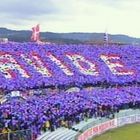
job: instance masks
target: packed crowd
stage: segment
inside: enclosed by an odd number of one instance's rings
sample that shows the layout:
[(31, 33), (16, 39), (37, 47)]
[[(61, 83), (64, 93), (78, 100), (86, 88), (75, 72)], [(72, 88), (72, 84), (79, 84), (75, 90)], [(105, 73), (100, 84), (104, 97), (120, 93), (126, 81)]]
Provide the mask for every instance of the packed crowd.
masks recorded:
[[(9, 90), (25, 90), (28, 88), (33, 88), (35, 87), (40, 88), (43, 84), (43, 86), (54, 85), (68, 85), (72, 83), (75, 83), (80, 86), (84, 83), (94, 83), (106, 81), (111, 84), (112, 83), (118, 83), (122, 84), (128, 82), (137, 81), (135, 82), (140, 82), (140, 73), (139, 75), (140, 67), (140, 58), (139, 56), (140, 52), (140, 48), (136, 46), (128, 46), (130, 45), (122, 46), (115, 46), (117, 45), (107, 47), (103, 46), (78, 45), (42, 45), (42, 46), (32, 43), (9, 43), (7, 44), (0, 44), (0, 59), (1, 63), (0, 70), (0, 87)], [(125, 70), (134, 70), (134, 75), (127, 74), (118, 75), (113, 74), (110, 70), (113, 66), (108, 67), (108, 66), (101, 57), (101, 55), (107, 55), (114, 58), (109, 61), (115, 65), (115, 70), (125, 73)], [(76, 58), (75, 54), (79, 54), (78, 60), (71, 60), (70, 55)], [(93, 75), (94, 71), (88, 68), (94, 68), (95, 63), (97, 67), (95, 71), (97, 75)], [(123, 69), (121, 65), (123, 65)]]
[[(140, 108), (140, 87), (138, 86), (140, 83), (140, 48), (135, 46), (112, 46), (108, 47), (102, 46), (78, 45), (46, 45), (42, 46), (32, 43), (13, 43), (0, 44), (0, 90), (6, 94), (7, 93), (13, 91), (27, 91), (30, 89), (39, 89), (51, 86), (61, 89), (70, 85), (81, 87), (85, 85), (91, 84), (94, 86), (99, 84), (102, 88), (98, 88), (88, 91), (83, 89), (78, 92), (73, 92), (69, 93), (65, 91), (61, 91), (53, 94), (50, 92), (46, 92), (37, 94), (23, 99), (12, 99), (5, 102), (0, 105), (0, 133), (14, 132), (18, 130), (28, 130), (32, 132), (34, 140), (43, 131), (51, 130), (52, 131), (59, 127), (66, 127), (70, 128), (75, 124), (90, 117), (113, 117), (114, 113), (119, 111), (120, 109), (133, 108)], [(113, 85), (125, 85), (118, 88)], [(14, 137), (13, 140), (19, 140), (18, 137)], [(103, 88), (104, 87), (108, 87), (108, 85), (113, 87), (109, 88)], [(0, 135), (0, 139), (3, 139), (3, 135)], [(29, 136), (26, 133), (25, 136)]]
[(140, 108), (140, 87), (123, 87), (119, 88), (114, 88), (104, 89), (98, 88), (91, 91), (83, 90), (79, 92), (73, 92), (71, 93), (63, 92), (52, 94), (41, 95), (41, 94), (31, 96), (25, 100), (13, 99), (4, 103), (0, 105), (0, 132), (8, 132), (20, 130), (31, 130), (35, 138), (40, 135), (41, 131), (46, 131), (48, 130), (53, 131), (59, 127), (66, 127), (71, 128), (75, 124), (79, 122), (88, 118), (95, 117), (108, 117), (113, 116), (113, 114), (121, 109), (132, 108)]

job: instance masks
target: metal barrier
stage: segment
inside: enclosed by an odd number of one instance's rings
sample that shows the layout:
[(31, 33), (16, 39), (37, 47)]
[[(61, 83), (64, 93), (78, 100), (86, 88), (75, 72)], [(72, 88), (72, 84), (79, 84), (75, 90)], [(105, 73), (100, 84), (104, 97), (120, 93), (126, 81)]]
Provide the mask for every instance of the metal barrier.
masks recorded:
[(125, 110), (118, 112), (120, 113), (115, 113), (115, 117), (113, 119), (105, 118), (100, 118), (96, 119), (92, 122), (91, 122), (81, 129), (79, 133), (76, 135), (75, 139), (78, 140), (87, 140), (92, 137), (96, 135), (98, 135), (110, 129), (122, 126), (126, 124), (134, 123), (139, 122), (140, 122), (140, 109), (133, 110), (131, 109), (127, 109), (129, 110)]
[(32, 140), (32, 134), (31, 130), (18, 130), (20, 131), (16, 131), (7, 133), (0, 133), (0, 140)]

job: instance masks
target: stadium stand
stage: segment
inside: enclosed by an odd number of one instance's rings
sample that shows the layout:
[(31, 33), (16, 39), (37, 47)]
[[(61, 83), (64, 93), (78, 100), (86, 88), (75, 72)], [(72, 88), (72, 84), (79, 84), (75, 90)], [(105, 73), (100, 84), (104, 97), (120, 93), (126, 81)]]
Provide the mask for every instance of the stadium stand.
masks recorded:
[[(131, 108), (136, 109), (140, 108), (140, 56), (139, 58), (140, 51), (140, 47), (130, 46), (112, 46), (108, 47), (84, 45), (41, 45), (30, 43), (9, 43), (7, 44), (0, 44), (0, 88), (3, 95), (13, 95), (6, 99), (6, 101), (2, 102), (0, 106), (0, 133), (5, 133), (7, 133), (11, 140), (13, 139), (10, 134), (13, 132), (24, 131), (26, 132), (21, 133), (27, 135), (26, 130), (30, 130), (29, 138), (22, 136), (23, 140), (33, 140), (37, 139), (44, 140), (63, 140), (72, 139), (85, 130), (82, 129), (87, 127), (88, 122), (88, 127), (94, 123), (98, 123), (97, 119), (99, 118), (103, 121), (115, 118), (115, 114), (117, 114), (122, 110)], [(73, 87), (78, 87), (75, 91)], [(18, 98), (16, 97), (18, 92)], [(70, 87), (72, 91), (69, 90)], [(2, 134), (1, 137), (5, 134)]]

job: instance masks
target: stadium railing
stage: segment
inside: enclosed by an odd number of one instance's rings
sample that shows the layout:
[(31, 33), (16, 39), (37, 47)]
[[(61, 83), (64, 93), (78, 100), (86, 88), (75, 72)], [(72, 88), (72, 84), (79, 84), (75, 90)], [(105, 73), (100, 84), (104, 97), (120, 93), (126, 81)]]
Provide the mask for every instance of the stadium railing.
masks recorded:
[(87, 140), (94, 137), (94, 136), (99, 135), (110, 129), (116, 128), (122, 126), (126, 124), (137, 123), (135, 122), (140, 122), (140, 109), (134, 109), (136, 110), (130, 109), (126, 110), (123, 110), (118, 113), (115, 113), (115, 115), (113, 119), (106, 118), (102, 117), (104, 118), (99, 118), (95, 119), (91, 122), (80, 129), (79, 128), (79, 132), (76, 136), (75, 139), (78, 140)]
[(13, 131), (8, 133), (0, 133), (0, 140), (32, 140), (32, 134), (31, 130), (21, 130), (17, 131)]

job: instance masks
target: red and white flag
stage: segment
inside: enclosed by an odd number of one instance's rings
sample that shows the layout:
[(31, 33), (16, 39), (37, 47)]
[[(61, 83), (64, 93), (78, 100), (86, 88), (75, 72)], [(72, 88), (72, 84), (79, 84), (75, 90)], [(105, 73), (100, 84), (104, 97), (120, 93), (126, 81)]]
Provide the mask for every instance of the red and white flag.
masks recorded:
[(36, 26), (32, 28), (32, 33), (31, 40), (34, 41), (40, 41), (40, 28), (39, 24), (37, 25)]

